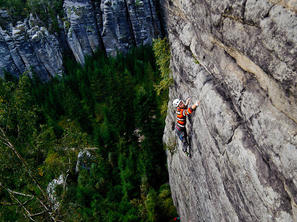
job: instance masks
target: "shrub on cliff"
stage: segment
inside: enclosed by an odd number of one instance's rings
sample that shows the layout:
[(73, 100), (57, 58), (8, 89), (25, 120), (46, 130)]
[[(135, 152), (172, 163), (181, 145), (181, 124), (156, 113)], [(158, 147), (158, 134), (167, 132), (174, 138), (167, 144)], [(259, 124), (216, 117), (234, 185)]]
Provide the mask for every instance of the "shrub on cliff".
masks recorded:
[(170, 86), (173, 82), (173, 80), (171, 76), (170, 75), (170, 58), (171, 56), (169, 44), (167, 39), (166, 38), (162, 39), (158, 38), (153, 41), (153, 48), (154, 54), (156, 58), (156, 62), (160, 70), (161, 74), (161, 78), (159, 82), (154, 85), (155, 89), (157, 93), (162, 99), (161, 112), (164, 118), (166, 116), (168, 100), (168, 91)]

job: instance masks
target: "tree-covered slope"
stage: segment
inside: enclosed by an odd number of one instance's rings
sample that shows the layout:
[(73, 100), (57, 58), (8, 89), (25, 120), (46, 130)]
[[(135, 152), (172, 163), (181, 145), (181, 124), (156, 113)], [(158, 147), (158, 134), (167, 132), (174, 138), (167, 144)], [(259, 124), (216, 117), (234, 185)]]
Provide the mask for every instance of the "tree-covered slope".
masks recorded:
[[(52, 221), (60, 219), (66, 221), (169, 221), (176, 213), (171, 199), (166, 166), (166, 158), (162, 143), (164, 118), (159, 114), (163, 96), (156, 96), (154, 86), (160, 79), (151, 48), (143, 47), (133, 50), (125, 56), (119, 55), (115, 58), (109, 58), (99, 52), (92, 58), (86, 59), (86, 63), (83, 67), (70, 59), (65, 61), (66, 69), (64, 77), (44, 83), (35, 78), (31, 79), (24, 74), (18, 81), (7, 75), (7, 80), (0, 80), (0, 124), (1, 128), (0, 145), (1, 152), (0, 161), (0, 221), (27, 221), (31, 218), (37, 221)], [(75, 171), (78, 152), (86, 149), (91, 155), (88, 161), (79, 164), (79, 172)], [(59, 177), (63, 182), (55, 187), (55, 201), (47, 195), (48, 184)]]

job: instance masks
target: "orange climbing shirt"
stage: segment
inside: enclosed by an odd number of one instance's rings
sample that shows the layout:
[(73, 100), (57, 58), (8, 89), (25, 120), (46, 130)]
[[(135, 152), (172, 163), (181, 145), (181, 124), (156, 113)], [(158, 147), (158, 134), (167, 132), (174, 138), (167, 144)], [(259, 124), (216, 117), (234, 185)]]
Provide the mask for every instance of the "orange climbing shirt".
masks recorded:
[(177, 116), (177, 126), (181, 128), (184, 128), (186, 123), (186, 116), (191, 114), (193, 111), (191, 107), (189, 108), (183, 108), (185, 109), (178, 107), (177, 108), (176, 112)]

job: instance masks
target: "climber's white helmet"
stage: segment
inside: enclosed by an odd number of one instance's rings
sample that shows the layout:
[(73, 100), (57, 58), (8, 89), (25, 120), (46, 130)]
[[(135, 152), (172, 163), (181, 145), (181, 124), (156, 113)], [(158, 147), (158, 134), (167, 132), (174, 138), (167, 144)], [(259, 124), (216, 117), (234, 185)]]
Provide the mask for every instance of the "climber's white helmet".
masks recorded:
[(175, 107), (179, 107), (178, 106), (181, 101), (180, 99), (175, 99), (173, 102), (173, 106)]

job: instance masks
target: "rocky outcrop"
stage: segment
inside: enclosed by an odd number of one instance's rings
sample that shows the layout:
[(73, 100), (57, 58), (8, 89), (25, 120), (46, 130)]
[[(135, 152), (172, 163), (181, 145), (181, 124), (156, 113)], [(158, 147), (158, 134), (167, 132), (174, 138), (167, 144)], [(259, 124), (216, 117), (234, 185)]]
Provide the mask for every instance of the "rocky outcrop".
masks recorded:
[(4, 29), (0, 28), (0, 76), (3, 76), (5, 71), (7, 71), (15, 75), (26, 72), (30, 73), (34, 72), (43, 80), (47, 80), (53, 76), (62, 73), (62, 52), (58, 40), (54, 35), (49, 33), (45, 27), (40, 26), (40, 21), (31, 15), (30, 18), (26, 19), (22, 22), (18, 22), (15, 26), (11, 24)]
[(93, 7), (90, 0), (83, 0), (85, 1), (77, 0), (64, 0), (64, 10), (66, 14), (67, 20), (65, 20), (64, 25), (68, 43), (75, 57), (78, 62), (83, 63), (86, 55), (92, 55), (98, 48), (102, 48), (102, 45), (100, 45), (100, 37), (99, 32), (97, 26), (95, 14)]
[(51, 35), (38, 19), (31, 17), (19, 22), (14, 27), (8, 20), (8, 13), (4, 10), (0, 10), (0, 21), (1, 25), (0, 34), (0, 74), (2, 77), (5, 71), (18, 75), (27, 70), (34, 70), (42, 79), (46, 80), (57, 74), (61, 74), (63, 69), (62, 60), (62, 54), (69, 49), (74, 56), (77, 62), (84, 64), (86, 56), (91, 56), (98, 50), (103, 50), (109, 55), (116, 55), (117, 51), (126, 52), (133, 46), (138, 46), (152, 43), (152, 39), (161, 36), (160, 23), (157, 13), (154, 0), (64, 0), (63, 11), (64, 9), (64, 18), (58, 18), (59, 24), (62, 31)]
[(62, 186), (63, 184), (63, 189), (65, 189), (66, 185), (67, 175), (66, 177), (62, 174), (61, 174), (58, 179), (54, 179), (48, 184), (47, 189), (47, 194), (54, 210), (57, 210), (59, 207), (60, 206), (60, 202), (57, 197), (57, 193), (56, 190), (57, 186), (61, 185)]
[(119, 0), (115, 1), (109, 0), (94, 1), (88, 0), (64, 0), (64, 9), (68, 18), (64, 23), (68, 42), (77, 60), (82, 63), (84, 62), (84, 56), (93, 54), (98, 48), (106, 51), (110, 55), (115, 55), (117, 51), (126, 52), (132, 46), (138, 46), (152, 43), (153, 38), (160, 36), (160, 23), (156, 13), (154, 1), (150, 0)]
[(100, 27), (104, 43), (107, 47), (106, 48), (107, 53), (113, 53), (117, 50), (122, 51), (127, 51), (130, 45), (138, 46), (152, 43), (152, 39), (156, 37), (160, 36), (160, 23), (158, 18), (156, 14), (156, 8), (153, 0), (148, 0), (141, 1), (137, 0), (122, 0), (116, 1), (106, 0), (101, 2), (101, 20), (97, 19), (99, 20), (98, 27)]
[[(183, 221), (278, 221), (289, 222), (297, 221), (297, 78), (297, 21), (295, 1), (247, 0), (237, 1), (229, 0), (217, 1), (199, 0), (185, 1), (165, 0), (161, 3), (164, 7), (165, 19), (172, 53), (171, 67), (174, 84), (170, 90), (170, 98), (163, 140), (168, 146), (176, 148), (174, 153), (168, 152), (168, 165), (170, 184), (174, 202)], [(190, 159), (182, 153), (180, 141), (176, 139), (174, 131), (175, 114), (171, 101), (178, 96), (185, 100), (188, 96), (192, 96), (192, 102), (199, 99), (202, 105), (196, 110), (187, 124), (187, 128), (192, 149), (192, 155)]]
[(83, 150), (78, 153), (78, 155), (76, 165), (75, 172), (78, 173), (82, 169), (90, 170), (91, 166), (90, 166), (92, 161), (94, 158), (91, 153), (87, 150)]

